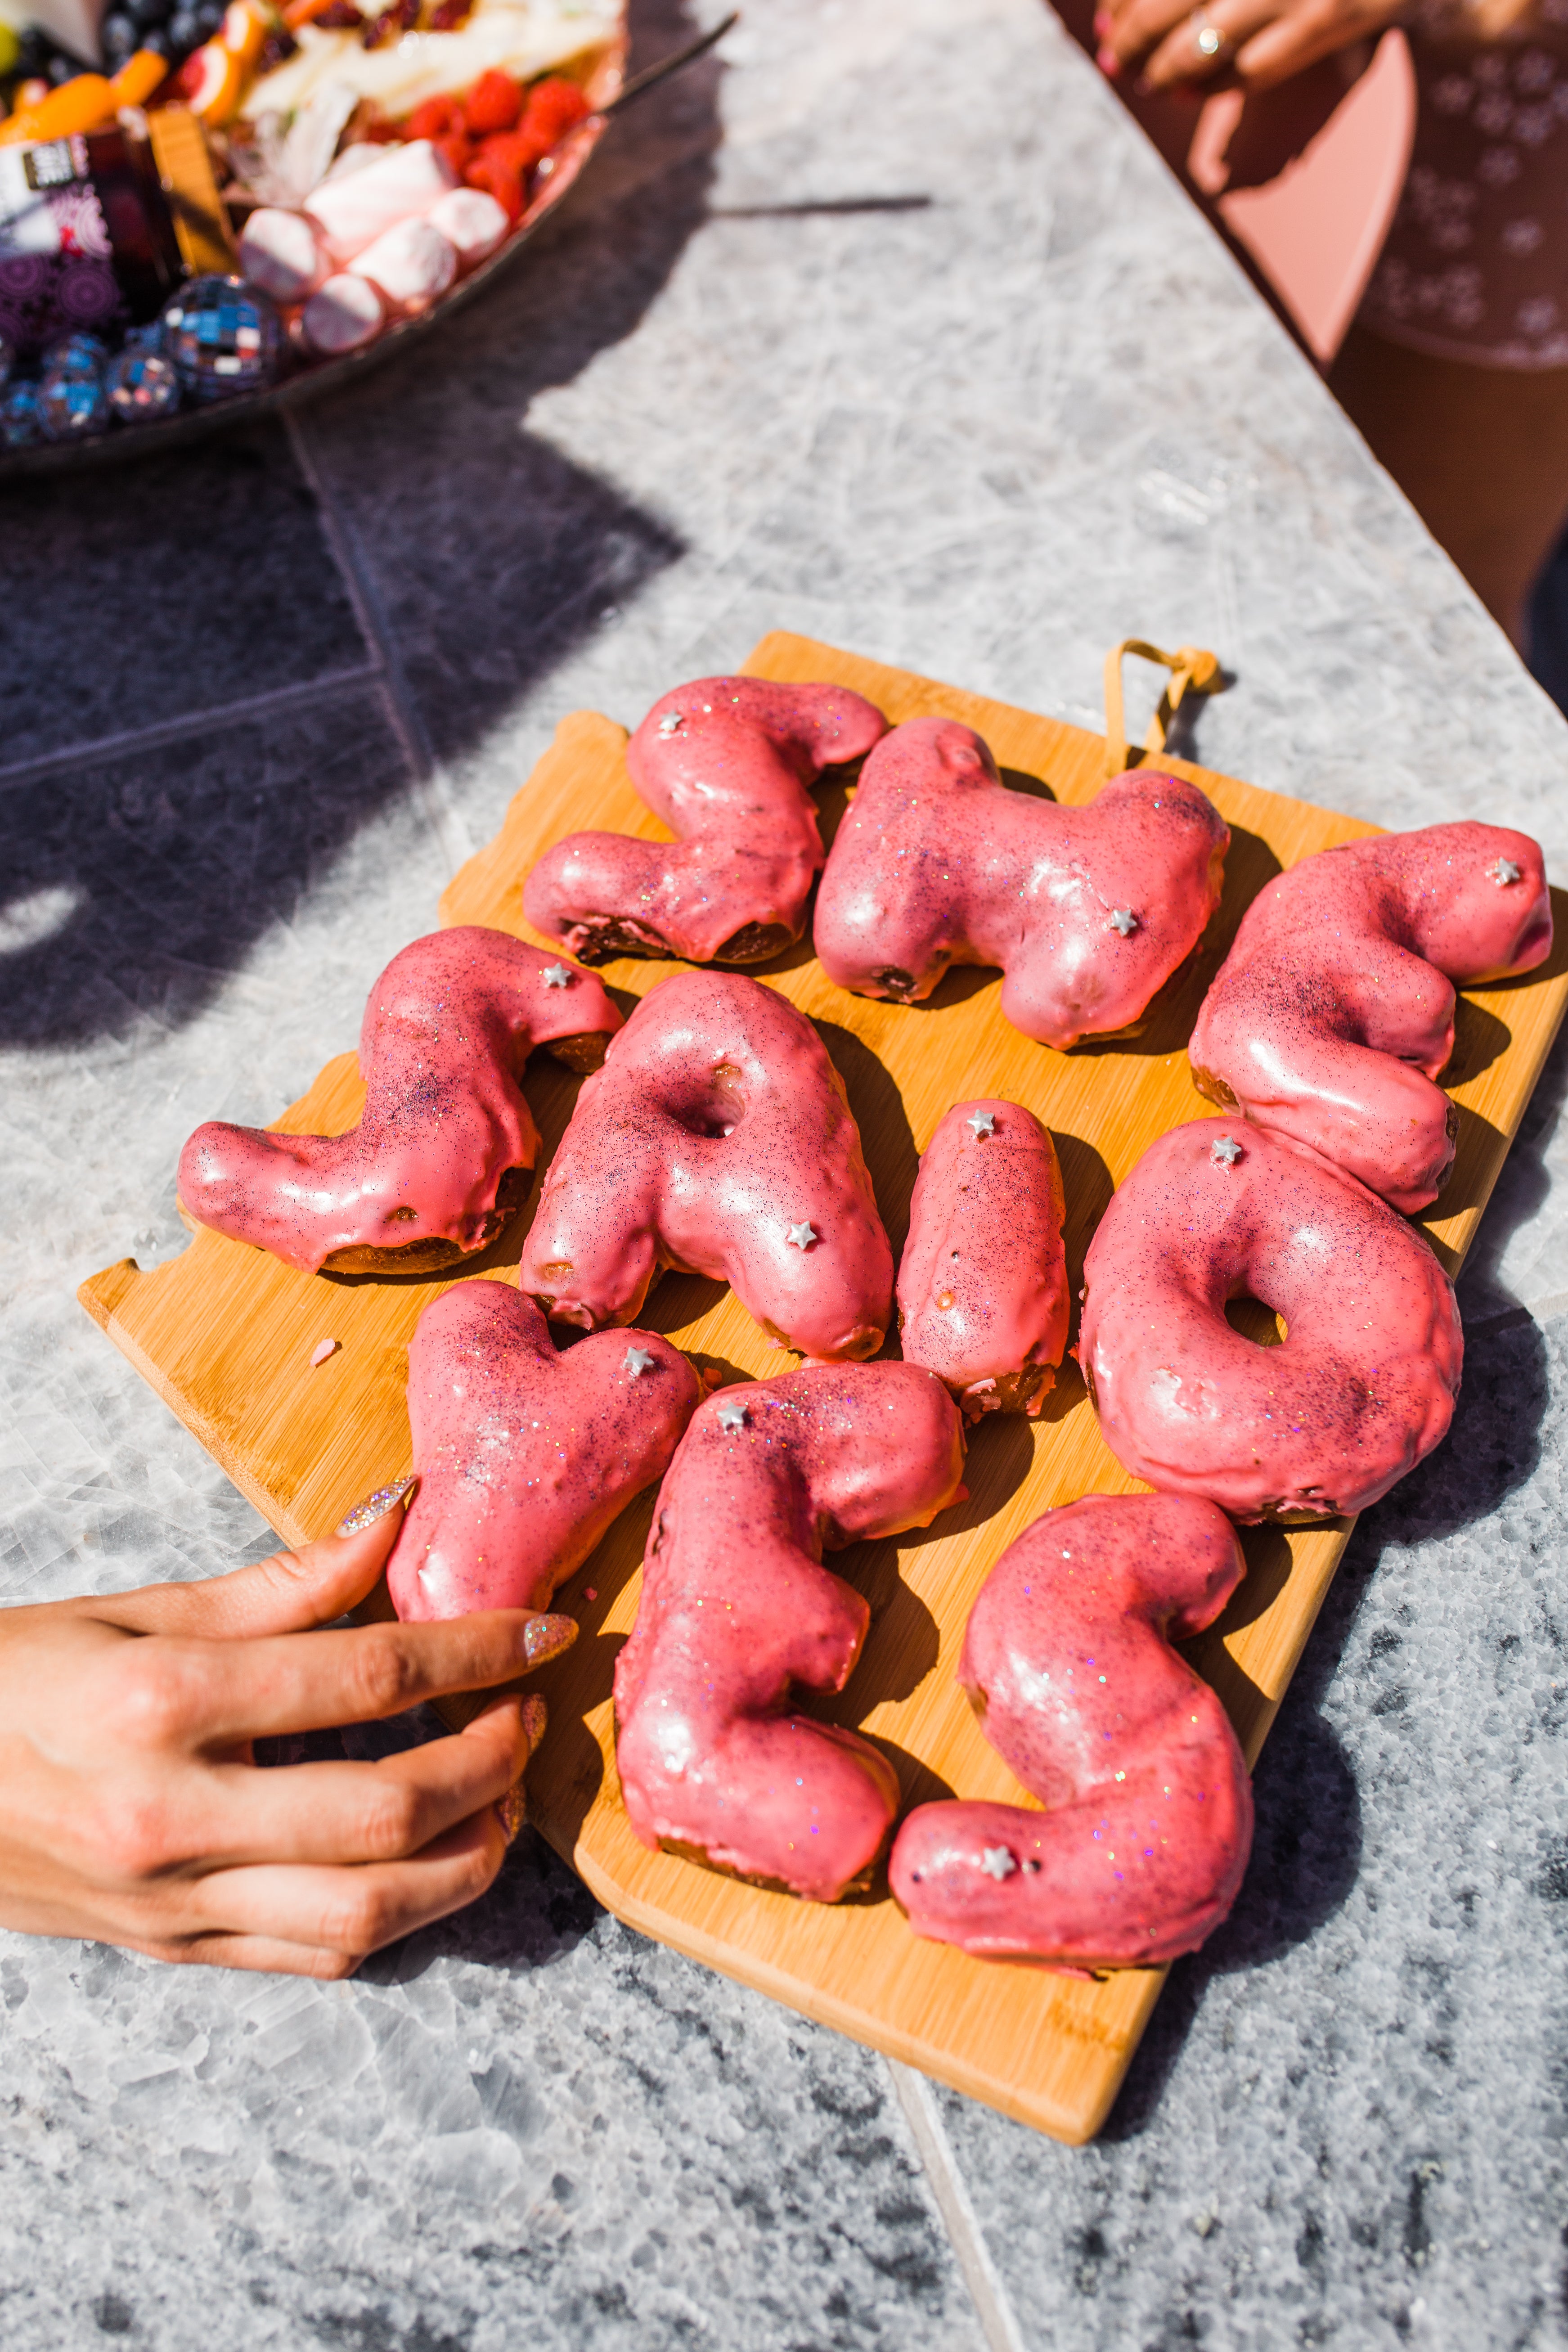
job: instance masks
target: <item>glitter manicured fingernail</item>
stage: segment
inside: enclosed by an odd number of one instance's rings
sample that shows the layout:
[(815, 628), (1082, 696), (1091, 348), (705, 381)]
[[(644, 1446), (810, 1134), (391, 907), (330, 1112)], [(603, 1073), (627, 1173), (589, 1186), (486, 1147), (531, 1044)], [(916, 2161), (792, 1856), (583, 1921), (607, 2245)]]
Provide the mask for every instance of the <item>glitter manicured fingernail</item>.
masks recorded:
[(416, 1474), (409, 1473), (374, 1492), (349, 1512), (334, 1532), (341, 1538), (351, 1537), (363, 1531), (395, 1507), (416, 1484)]
[(526, 1800), (523, 1781), (521, 1776), (503, 1796), (495, 1801), (495, 1811), (508, 1847), (512, 1844), (527, 1820)]
[(541, 1696), (533, 1694), (524, 1700), (521, 1712), (521, 1724), (529, 1743), (530, 1757), (535, 1752), (543, 1738), (548, 1723), (548, 1710), (546, 1701)]
[(540, 1664), (562, 1654), (575, 1641), (579, 1628), (575, 1621), (560, 1614), (545, 1614), (530, 1617), (524, 1629), (524, 1645), (529, 1664)]

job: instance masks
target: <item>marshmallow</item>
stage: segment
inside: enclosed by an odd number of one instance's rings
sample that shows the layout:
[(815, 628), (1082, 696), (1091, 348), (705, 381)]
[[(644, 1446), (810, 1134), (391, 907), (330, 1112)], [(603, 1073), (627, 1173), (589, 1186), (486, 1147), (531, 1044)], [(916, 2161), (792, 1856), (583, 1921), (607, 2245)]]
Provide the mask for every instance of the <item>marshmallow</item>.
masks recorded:
[(509, 230), (509, 216), (494, 197), (475, 188), (456, 188), (438, 201), (426, 218), (455, 247), (460, 268), (470, 269), (498, 247)]
[(384, 232), (351, 264), (349, 275), (365, 279), (378, 289), (390, 304), (411, 313), (425, 310), (450, 287), (458, 270), (458, 254), (452, 243), (427, 219), (408, 219)]
[(305, 302), (328, 275), (330, 266), (321, 249), (314, 227), (302, 214), (266, 206), (250, 214), (239, 238), (240, 273), (283, 305)]
[(404, 220), (424, 216), (454, 186), (457, 177), (446, 157), (427, 141), (418, 141), (389, 152), (343, 177), (321, 182), (312, 192), (303, 209), (319, 229), (331, 259), (342, 266), (353, 259), (387, 230)]
[(329, 278), (306, 303), (300, 322), (308, 347), (321, 356), (339, 356), (361, 347), (379, 333), (384, 319), (382, 301), (374, 286), (362, 278), (340, 272)]

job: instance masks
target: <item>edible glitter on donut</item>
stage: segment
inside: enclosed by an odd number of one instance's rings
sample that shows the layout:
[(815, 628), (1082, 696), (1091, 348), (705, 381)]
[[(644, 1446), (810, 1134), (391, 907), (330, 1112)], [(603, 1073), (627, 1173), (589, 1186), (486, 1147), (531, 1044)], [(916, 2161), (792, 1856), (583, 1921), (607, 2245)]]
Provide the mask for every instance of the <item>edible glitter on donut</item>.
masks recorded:
[(1229, 830), (1197, 787), (1158, 771), (1138, 769), (1110, 780), (1088, 807), (1059, 805), (1004, 786), (989, 748), (974, 730), (953, 720), (925, 717), (896, 728), (871, 751), (826, 863), (813, 919), (816, 951), (831, 979), (859, 994), (910, 1003), (924, 1001), (954, 964), (1000, 966), (1002, 1013), (1024, 1034), (1064, 1049), (1089, 1036), (1127, 1033), (1194, 946), (1219, 901)]
[(481, 1279), (454, 1285), (424, 1310), (409, 1349), (408, 1401), (414, 1462), (421, 1483), (389, 1562), (387, 1585), (403, 1621), (441, 1619), (490, 1608), (547, 1609), (554, 1591), (584, 1561), (626, 1504), (662, 1475), (700, 1399), (700, 1382), (686, 1359), (668, 1340), (650, 1333), (605, 1335), (558, 1354), (538, 1307), (508, 1284)]
[(940, 1123), (922, 1155), (910, 1202), (910, 1223), (896, 1284), (902, 1355), (938, 1373), (970, 1419), (995, 1410), (1038, 1414), (1066, 1347), (1070, 1307), (1061, 1230), (1065, 1206), (1058, 1160), (1049, 1134), (1026, 1108), (1005, 1099), (953, 1106)]
[(803, 932), (807, 895), (824, 859), (816, 810), (808, 790), (827, 767), (858, 760), (885, 731), (886, 722), (871, 703), (842, 688), (734, 677), (703, 679), (676, 689), (656, 704), (627, 743), (626, 764), (638, 793), (678, 837), (674, 845), (605, 833), (575, 833), (548, 850), (527, 877), (523, 901), (529, 921), (591, 965), (622, 955), (683, 958), (693, 962), (755, 963), (779, 952)]
[(971, 1612), (958, 1673), (990, 1743), (1045, 1811), (990, 1801), (948, 1801), (921, 1805), (901, 1824), (889, 1864), (889, 1884), (915, 1932), (985, 1958), (1033, 1957), (1072, 1969), (1154, 1965), (1197, 1948), (1230, 1912), (1246, 1871), (1254, 1824), (1249, 1774), (1219, 1697), (1171, 1647), (1215, 1621), (1246, 1570), (1237, 1538), (1222, 1512), (1205, 1501), (1163, 1496), (1086, 1497), (1037, 1519), (999, 1558)]
[(622, 1018), (596, 978), (580, 971), (565, 992), (548, 984), (546, 952), (484, 926), (462, 926), (426, 936), (402, 950), (376, 981), (366, 1007), (358, 1053), (366, 1101), (359, 1125), (340, 1137), (301, 1136), (210, 1121), (193, 1133), (181, 1155), (178, 1195), (196, 1222), (263, 1248), (306, 1272), (422, 1271), (450, 1264), (487, 1245), (521, 1207), (540, 1137), (518, 1081), (530, 1051), (542, 1045), (574, 1070), (595, 1067)]
[(887, 1362), (810, 1367), (704, 1402), (679, 1445), (655, 1505), (636, 1628), (616, 1663), (615, 1689), (618, 1776), (631, 1826), (645, 1844), (668, 1846), (812, 1900), (832, 1902), (864, 1876), (880, 1852), (899, 1807), (899, 1778), (879, 1749), (854, 1734), (791, 1710), (791, 1685), (823, 1693), (842, 1690), (859, 1655), (870, 1617), (865, 1599), (821, 1566), (823, 1550), (926, 1525), (961, 1493), (963, 1445), (961, 1419), (940, 1381), (918, 1367)]
[(659, 1268), (669, 1265), (727, 1282), (770, 1338), (816, 1358), (874, 1355), (891, 1318), (892, 1259), (842, 1083), (810, 1022), (776, 991), (738, 974), (685, 971), (650, 989), (584, 1089), (549, 1171), (524, 1249), (520, 1280), (552, 1318), (593, 1328), (634, 1318)]
[[(1190, 1122), (1156, 1139), (1116, 1192), (1088, 1249), (1079, 1355), (1107, 1444), (1127, 1469), (1162, 1491), (1208, 1498), (1242, 1521), (1355, 1513), (1378, 1499), (1442, 1440), (1451, 1420), (1462, 1367), (1462, 1333), (1452, 1286), (1424, 1237), (1373, 1193), (1308, 1149), (1268, 1129), (1247, 1129), (1243, 1153), (1229, 1166), (1213, 1153), (1228, 1130), (1216, 1119)], [(1285, 1321), (1288, 1334), (1279, 1345), (1260, 1346), (1228, 1324), (1226, 1302), (1245, 1296), (1259, 1300)]]
[(1315, 1149), (1409, 1214), (1436, 1199), (1454, 1160), (1458, 1114), (1436, 1082), (1454, 1054), (1456, 988), (1532, 970), (1550, 951), (1553, 930), (1541, 848), (1524, 835), (1468, 821), (1405, 834), (1369, 836), (1310, 856), (1268, 885), (1251, 906), (1200, 1010), (1188, 1049), (1196, 1085), (1209, 1098)]

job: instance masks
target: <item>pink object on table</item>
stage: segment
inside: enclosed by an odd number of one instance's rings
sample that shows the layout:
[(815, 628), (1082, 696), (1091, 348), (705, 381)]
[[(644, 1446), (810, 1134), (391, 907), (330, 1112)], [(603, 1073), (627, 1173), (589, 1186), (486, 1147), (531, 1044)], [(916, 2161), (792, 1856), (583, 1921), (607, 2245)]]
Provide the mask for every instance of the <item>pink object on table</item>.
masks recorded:
[[(1379, 1499), (1442, 1440), (1453, 1416), (1464, 1348), (1453, 1287), (1426, 1239), (1375, 1194), (1300, 1143), (1244, 1120), (1204, 1119), (1171, 1129), (1151, 1145), (1115, 1192), (1087, 1252), (1079, 1356), (1106, 1443), (1127, 1469), (1160, 1491), (1208, 1498), (1242, 1521), (1355, 1513)], [(1262, 1347), (1229, 1324), (1225, 1307), (1236, 1297), (1258, 1298), (1286, 1321), (1287, 1338)]]
[(402, 221), (427, 214), (456, 184), (456, 175), (447, 159), (429, 141), (419, 141), (384, 152), (376, 162), (342, 177), (320, 182), (302, 208), (318, 228), (331, 257), (341, 266), (353, 260), (385, 231)]
[(338, 356), (362, 347), (380, 332), (385, 317), (382, 298), (369, 281), (341, 271), (327, 278), (304, 305), (300, 329), (308, 346), (321, 356)]
[(479, 1280), (454, 1285), (425, 1309), (409, 1347), (407, 1391), (414, 1467), (421, 1481), (388, 1565), (388, 1586), (403, 1621), (448, 1618), (488, 1608), (547, 1609), (556, 1588), (585, 1560), (624, 1507), (663, 1475), (700, 1398), (700, 1383), (686, 1358), (665, 1339), (644, 1330), (599, 1335), (558, 1354), (538, 1307), (506, 1283)]
[(679, 838), (672, 845), (599, 832), (574, 834), (549, 848), (528, 875), (523, 903), (529, 920), (592, 964), (623, 954), (750, 963), (766, 960), (800, 936), (810, 887), (824, 860), (816, 808), (808, 789), (827, 767), (859, 759), (886, 730), (883, 715), (859, 695), (826, 683), (783, 684), (742, 676), (702, 678), (673, 690), (654, 705), (627, 744), (627, 768), (639, 794)]
[(436, 204), (426, 218), (454, 246), (461, 269), (471, 268), (495, 250), (505, 237), (510, 225), (507, 214), (494, 197), (479, 189), (455, 188)]
[(392, 307), (413, 315), (424, 310), (450, 287), (458, 272), (458, 253), (453, 245), (428, 218), (411, 218), (399, 223), (381, 235), (350, 266), (350, 274), (371, 281)]
[(1244, 1876), (1254, 1829), (1250, 1780), (1233, 1728), (1216, 1695), (1170, 1646), (1212, 1623), (1246, 1570), (1238, 1542), (1221, 1511), (1205, 1502), (1159, 1495), (1087, 1497), (1039, 1518), (1000, 1556), (972, 1610), (958, 1672), (990, 1743), (1046, 1811), (996, 1801), (951, 1801), (920, 1805), (901, 1825), (889, 1865), (889, 1885), (915, 1932), (985, 1958), (1035, 1957), (1073, 1969), (1158, 1964), (1197, 1948), (1228, 1914)]
[(642, 1843), (695, 1849), (716, 1865), (780, 1884), (806, 1899), (834, 1902), (876, 1861), (899, 1808), (899, 1776), (880, 1750), (853, 1733), (790, 1711), (791, 1684), (819, 1692), (842, 1690), (859, 1655), (870, 1618), (865, 1598), (821, 1566), (822, 1551), (926, 1525), (962, 1493), (963, 1423), (941, 1381), (918, 1367), (889, 1363), (805, 1367), (775, 1380), (727, 1387), (700, 1404), (660, 1488), (647, 1550), (637, 1625), (616, 1661), (614, 1693), (620, 1786), (631, 1825)]
[(1540, 845), (1523, 834), (1468, 821), (1356, 840), (1309, 857), (1266, 886), (1252, 904), (1199, 1012), (1187, 1051), (1200, 1092), (1314, 1149), (1411, 1215), (1436, 1200), (1454, 1161), (1458, 1114), (1436, 1082), (1454, 1053), (1456, 987), (1511, 976), (1540, 965), (1552, 946), (1552, 916)]
[(520, 1281), (552, 1318), (595, 1328), (633, 1319), (659, 1266), (672, 1265), (727, 1282), (769, 1336), (814, 1358), (863, 1358), (876, 1353), (891, 1316), (892, 1258), (842, 1082), (809, 1020), (778, 992), (742, 975), (691, 971), (650, 989), (585, 1085), (549, 1171), (523, 1253)]
[(1064, 1050), (1089, 1036), (1126, 1032), (1195, 944), (1219, 901), (1229, 830), (1196, 785), (1143, 767), (1112, 778), (1088, 806), (1062, 805), (1004, 786), (988, 746), (969, 726), (933, 716), (910, 720), (885, 736), (868, 759), (826, 863), (814, 916), (814, 941), (825, 971), (840, 985), (868, 997), (921, 1003), (955, 964), (1001, 966), (1003, 1015), (1025, 1034)]
[(1060, 1171), (1052, 1138), (1028, 1110), (1010, 1100), (987, 1098), (957, 1104), (942, 1120), (922, 1154), (910, 1203), (910, 1223), (896, 1284), (902, 1355), (939, 1374), (971, 1420), (997, 1409), (1037, 1414), (1066, 1346), (1070, 1310), (1061, 1228), (1065, 1205)]

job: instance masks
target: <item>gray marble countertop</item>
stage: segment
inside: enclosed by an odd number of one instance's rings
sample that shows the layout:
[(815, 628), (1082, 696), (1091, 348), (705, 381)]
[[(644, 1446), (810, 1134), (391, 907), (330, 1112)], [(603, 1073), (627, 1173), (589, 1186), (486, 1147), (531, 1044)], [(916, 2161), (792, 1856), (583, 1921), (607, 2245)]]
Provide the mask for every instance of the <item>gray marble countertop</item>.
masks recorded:
[[(271, 1118), (355, 1033), (365, 986), (500, 814), (563, 710), (590, 704), (631, 722), (670, 682), (731, 662), (781, 625), (1095, 725), (1102, 650), (1126, 631), (1216, 646), (1235, 683), (1196, 722), (1208, 764), (1398, 826), (1477, 813), (1538, 832), (1568, 881), (1568, 730), (1039, 0), (763, 0), (723, 49), (624, 121), (528, 260), (447, 331), (332, 406), (161, 463), (13, 489), (0, 504), (5, 874), (0, 908), (7, 1279), (0, 1301), (4, 1591), (15, 1601), (205, 1572), (269, 1548), (258, 1518), (75, 1306), (77, 1280), (112, 1257), (174, 1251), (177, 1147), (200, 1118)], [(96, 1948), (1, 1937), (0, 2326), (12, 2346), (343, 2347), (353, 2352), (846, 2352), (1105, 2347), (1542, 2347), (1564, 2344), (1568, 1612), (1562, 1574), (1568, 1053), (1550, 1065), (1466, 1273), (1467, 1382), (1451, 1440), (1361, 1526), (1259, 1769), (1257, 1853), (1232, 1922), (1174, 1975), (1103, 2138), (1067, 2151), (628, 1933), (527, 1834), (488, 1899), (335, 1987), (163, 1968)], [(673, 47), (689, 24), (677, 0), (633, 6), (640, 58)]]

